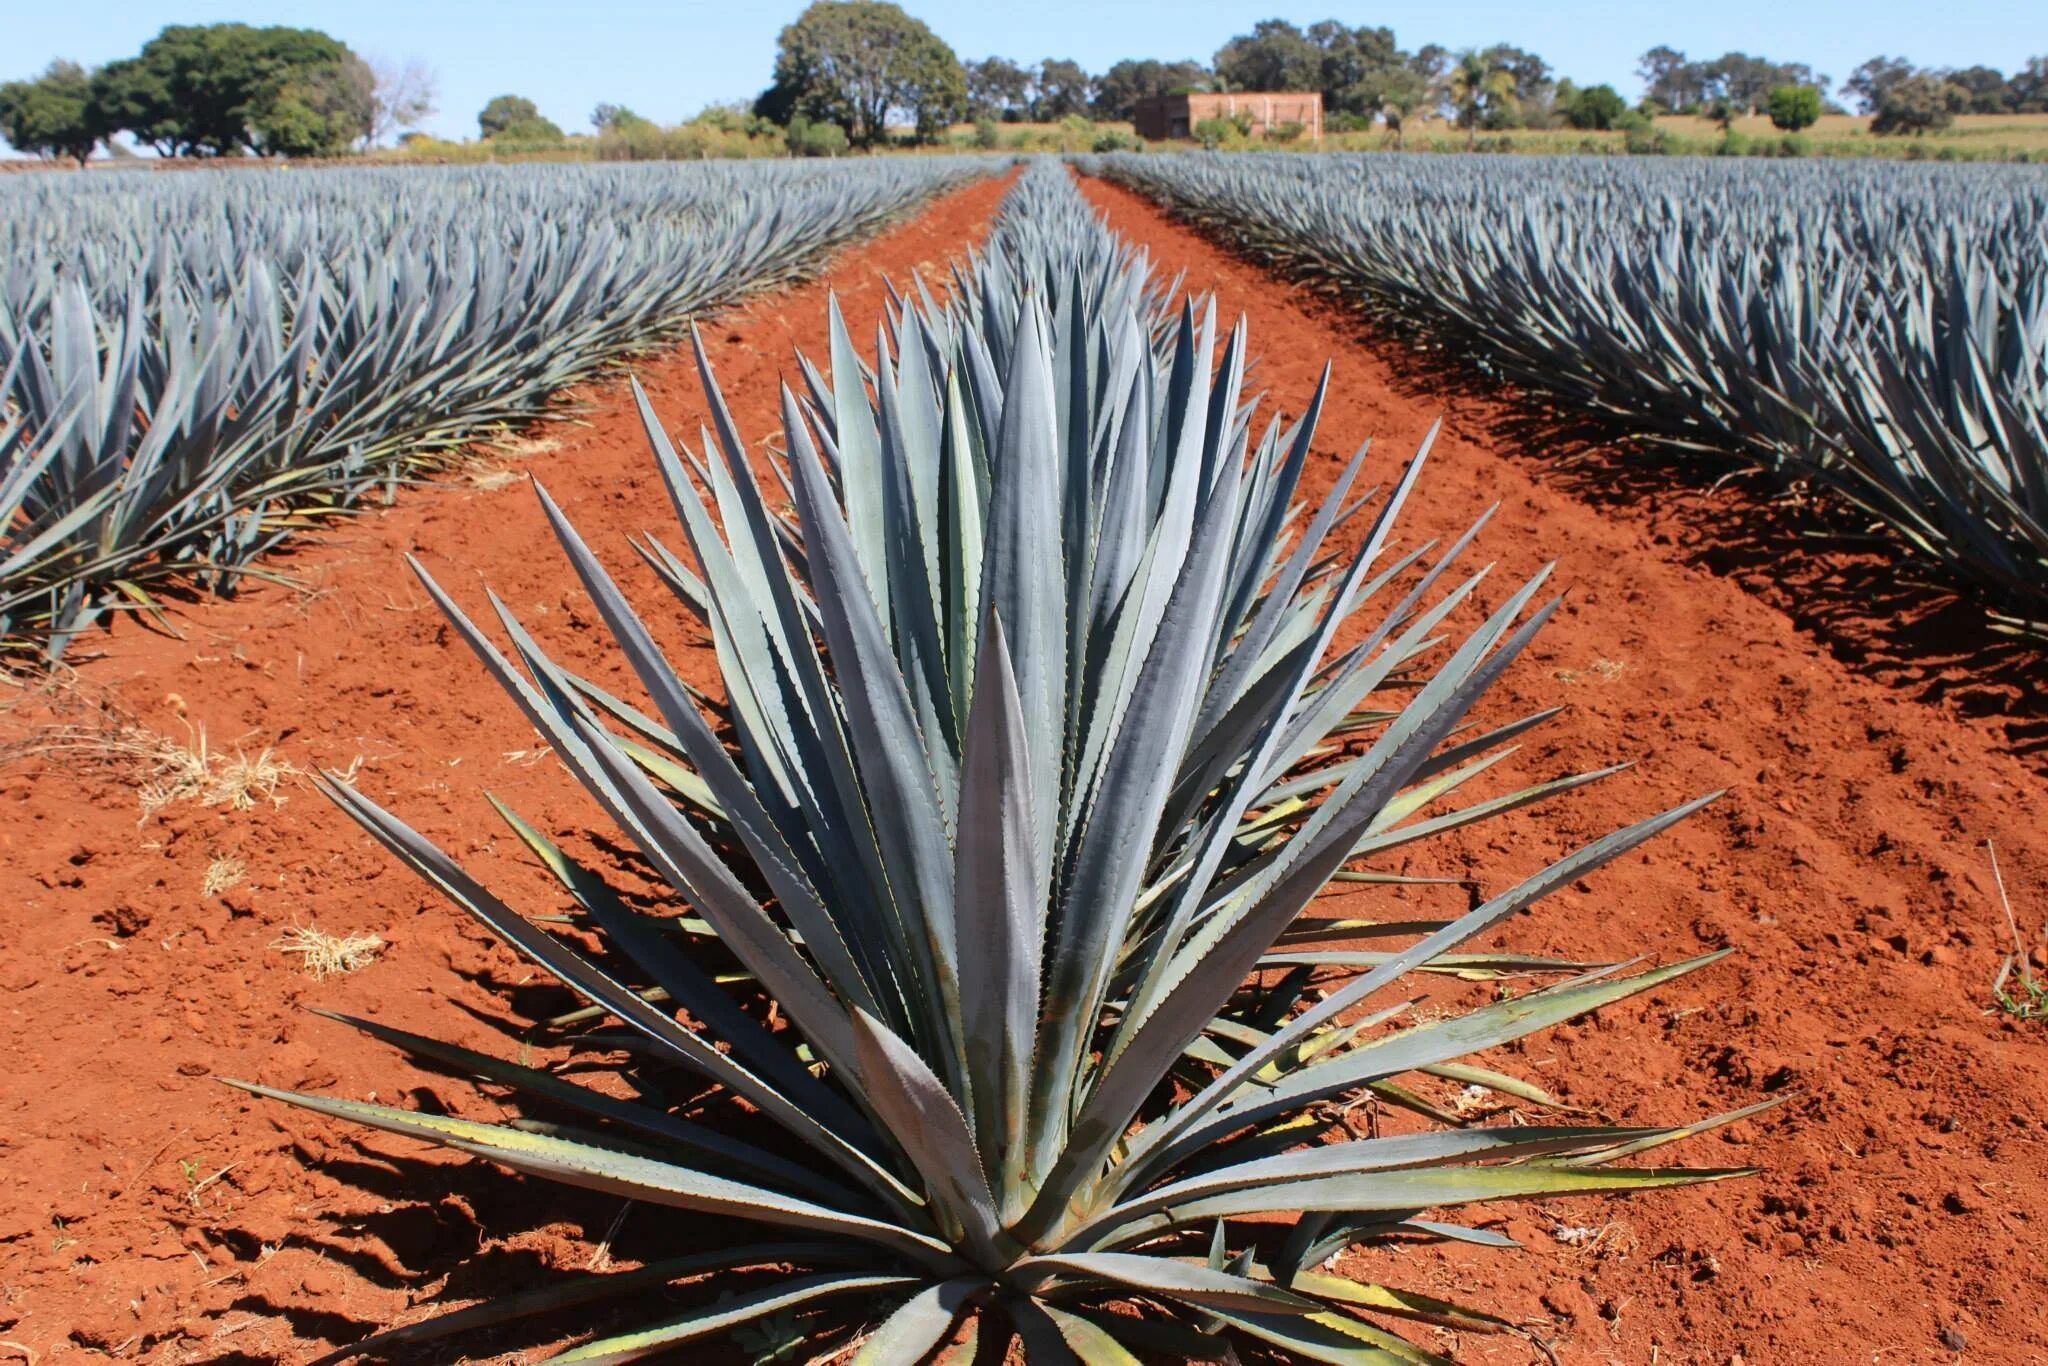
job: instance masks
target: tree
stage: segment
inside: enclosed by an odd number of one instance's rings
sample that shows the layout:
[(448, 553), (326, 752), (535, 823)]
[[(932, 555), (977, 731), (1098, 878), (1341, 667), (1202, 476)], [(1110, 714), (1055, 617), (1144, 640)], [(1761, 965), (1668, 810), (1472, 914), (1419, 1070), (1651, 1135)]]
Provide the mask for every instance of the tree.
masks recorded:
[(1467, 49), (1458, 54), (1447, 76), (1447, 93), (1455, 114), (1455, 123), (1468, 131), (1468, 148), (1476, 143), (1476, 131), (1481, 127), (1512, 126), (1509, 120), (1515, 116), (1515, 82), (1512, 74), (1492, 61), (1491, 52)]
[(90, 101), (104, 134), (126, 131), (164, 156), (177, 156), (182, 149), (179, 141), (180, 123), (176, 118), (164, 72), (137, 57), (112, 61), (93, 73), (90, 86)]
[(1969, 101), (1968, 92), (1932, 73), (1915, 73), (1890, 84), (1882, 96), (1871, 125), (1872, 133), (1882, 136), (1905, 134), (1917, 135), (1948, 128), (1957, 114), (1967, 109)]
[(1209, 72), (1201, 64), (1191, 61), (1165, 62), (1147, 59), (1118, 61), (1097, 80), (1092, 112), (1099, 119), (1130, 119), (1139, 101), (1163, 95), (1201, 88), (1209, 78)]
[(1032, 84), (1032, 73), (1016, 63), (1004, 58), (992, 56), (979, 62), (967, 62), (964, 69), (967, 83), (967, 114), (973, 120), (991, 119), (1012, 122), (1020, 121), (1028, 115)]
[(0, 131), (17, 150), (44, 156), (74, 158), (82, 167), (102, 137), (101, 116), (93, 101), (91, 76), (78, 64), (61, 60), (53, 62), (35, 79), (0, 84)]
[(2048, 113), (2048, 56), (2035, 56), (2008, 80), (2009, 107), (2016, 113)]
[(1876, 114), (1892, 89), (1917, 74), (1911, 64), (1904, 59), (1878, 56), (1857, 67), (1843, 86), (1843, 91), (1857, 98), (1861, 113)]
[(891, 114), (911, 119), (920, 137), (930, 138), (967, 111), (967, 77), (955, 53), (925, 25), (887, 0), (817, 0), (780, 33), (774, 83), (757, 101), (756, 111), (783, 124), (795, 115), (838, 124), (856, 145), (870, 146), (884, 139)]
[(479, 113), (478, 120), (481, 136), (487, 139), (498, 135), (517, 125), (538, 123), (542, 118), (536, 104), (532, 100), (519, 96), (507, 94), (492, 98)]
[(1384, 27), (1348, 27), (1339, 21), (1325, 20), (1309, 26), (1306, 37), (1320, 52), (1317, 88), (1322, 92), (1326, 110), (1332, 113), (1354, 113), (1370, 118), (1382, 104), (1382, 89), (1387, 73), (1401, 70), (1406, 56), (1397, 48), (1393, 31)]
[(1402, 66), (1381, 74), (1377, 80), (1378, 114), (1394, 137), (1396, 148), (1404, 145), (1405, 125), (1417, 110), (1425, 106), (1432, 97), (1432, 86), (1422, 73), (1411, 66)]
[(1559, 104), (1566, 122), (1575, 128), (1591, 130), (1612, 130), (1627, 111), (1627, 101), (1610, 85), (1602, 84), (1573, 91), (1568, 99), (1564, 97), (1561, 86)]
[(376, 116), (376, 80), (369, 66), (351, 52), (337, 61), (297, 69), (251, 112), (252, 148), (266, 155), (294, 157), (341, 155), (368, 138)]
[(1772, 90), (1768, 97), (1768, 113), (1774, 126), (1785, 132), (1797, 132), (1815, 124), (1822, 113), (1823, 103), (1821, 91), (1813, 85), (1785, 85)]
[(792, 155), (803, 157), (836, 157), (849, 151), (849, 141), (845, 132), (839, 125), (829, 122), (812, 123), (799, 114), (790, 120), (785, 142)]
[[(591, 126), (601, 135), (608, 133), (621, 136), (640, 135), (658, 131), (655, 123), (627, 107), (603, 101), (595, 107), (590, 117)], [(744, 107), (737, 112), (715, 108), (705, 110), (693, 122), (706, 123), (728, 132), (737, 131), (751, 136), (755, 130), (746, 126), (753, 121), (752, 116)]]
[(1661, 45), (1645, 52), (1639, 60), (1637, 72), (1644, 82), (1645, 98), (1654, 101), (1666, 111), (1677, 113), (1689, 112), (1705, 100), (1700, 66), (1689, 61), (1682, 51)]
[(1051, 122), (1073, 115), (1086, 115), (1093, 92), (1093, 81), (1082, 67), (1070, 60), (1047, 59), (1040, 64), (1035, 80), (1031, 108), (1033, 121)]
[(1234, 37), (1215, 53), (1214, 71), (1225, 88), (1231, 90), (1304, 91), (1321, 89), (1322, 53), (1295, 25), (1284, 20), (1272, 19), (1257, 22), (1251, 34)]
[(1975, 114), (2001, 114), (2013, 112), (2011, 89), (2003, 73), (1994, 68), (1979, 65), (1966, 68), (1947, 70), (1940, 73), (1943, 79), (1965, 91), (1969, 100), (1967, 112)]
[(92, 95), (104, 132), (127, 131), (167, 155), (234, 155), (246, 151), (302, 147), (325, 152), (340, 150), (367, 136), (373, 115), (374, 79), (363, 62), (342, 43), (318, 30), (226, 24), (165, 27), (136, 57), (108, 64), (93, 76)]
[(369, 63), (374, 79), (374, 106), (368, 141), (373, 147), (404, 131), (415, 129), (438, 110), (438, 79), (432, 68), (417, 59), (400, 64), (386, 59), (374, 59)]
[(1496, 43), (1481, 54), (1493, 70), (1507, 74), (1511, 85), (1509, 99), (1498, 101), (1489, 107), (1484, 121), (1487, 128), (1545, 126), (1554, 86), (1551, 70), (1546, 62), (1534, 54), (1510, 45)]

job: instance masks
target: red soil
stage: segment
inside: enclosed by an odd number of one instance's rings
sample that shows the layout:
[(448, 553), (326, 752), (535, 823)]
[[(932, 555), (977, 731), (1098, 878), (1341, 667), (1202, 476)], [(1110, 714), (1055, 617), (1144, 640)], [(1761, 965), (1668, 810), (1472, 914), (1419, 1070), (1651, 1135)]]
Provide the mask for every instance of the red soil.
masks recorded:
[[(1492, 715), (1570, 704), (1508, 767), (1524, 782), (1631, 758), (1639, 767), (1570, 799), (1418, 852), (1415, 871), (1460, 871), (1494, 891), (1582, 841), (1705, 789), (1731, 789), (1708, 813), (1520, 919), (1503, 941), (1533, 952), (1670, 960), (1726, 943), (1741, 951), (1723, 965), (1509, 1051), (1501, 1064), (1617, 1121), (1670, 1122), (1796, 1092), (1768, 1117), (1694, 1145), (1687, 1161), (1764, 1166), (1759, 1179), (1617, 1203), (1578, 1201), (1504, 1214), (1530, 1254), (1407, 1255), (1400, 1274), (1533, 1325), (1567, 1363), (1937, 1361), (2048, 1360), (2048, 1285), (2035, 1254), (2048, 1208), (2048, 1033), (1985, 1012), (2003, 929), (1982, 842), (1995, 840), (2022, 919), (2048, 914), (2048, 834), (2035, 812), (2042, 787), (1996, 722), (1929, 706), (1834, 658), (1773, 604), (1694, 564), (1658, 521), (1627, 504), (1595, 507), (1503, 437), (1487, 400), (1458, 398), (1409, 520), (1414, 534), (1454, 533), (1495, 500), (1504, 506), (1481, 543), (1510, 579), (1556, 557), (1572, 598), (1490, 704)], [(178, 804), (138, 827), (135, 781), (119, 764), (77, 753), (25, 758), (0, 770), (0, 978), (17, 1041), (0, 1087), (0, 1347), (36, 1360), (80, 1348), (146, 1361), (302, 1361), (443, 1298), (458, 1302), (590, 1261), (618, 1206), (244, 1099), (212, 1081), (219, 1074), (494, 1118), (501, 1106), (301, 1009), (332, 1007), (502, 1055), (508, 1029), (560, 1009), (561, 993), (396, 865), (302, 784), (247, 812)], [(299, 767), (360, 765), (357, 782), (532, 913), (561, 903), (482, 799), (487, 789), (576, 848), (603, 849), (607, 828), (433, 611), (398, 558), (417, 553), (468, 606), (493, 586), (563, 661), (609, 686), (621, 673), (527, 492), (452, 483), (406, 496), (290, 558), (304, 591), (268, 587), (181, 614), (178, 641), (128, 625), (94, 641), (103, 656), (13, 708), (10, 738), (65, 714), (93, 725), (111, 710), (173, 735), (203, 723), (216, 748), (272, 746)], [(1088, 186), (1115, 224), (1252, 323), (1258, 385), (1298, 412), (1326, 355), (1338, 366), (1320, 448), (1334, 457), (1375, 436), (1383, 470), (1409, 454), (1439, 409), (1320, 302), (1207, 245), (1124, 191)], [(531, 465), (641, 602), (661, 600), (625, 538), (672, 520), (621, 387), (588, 388), (589, 413)], [(763, 299), (719, 321), (706, 338), (744, 432), (766, 435), (792, 347), (822, 342), (825, 289), (817, 284)], [(828, 274), (857, 327), (879, 316), (883, 280), (935, 267), (985, 230), (1003, 187), (991, 182), (948, 196), (916, 221), (836, 260)], [(270, 947), (285, 928), (312, 923), (384, 938), (382, 958), (358, 973), (314, 983)], [(637, 371), (670, 427), (688, 433), (706, 412), (687, 357), (664, 357)], [(1526, 1343), (1468, 1337), (1438, 1344), (1472, 1361), (1527, 1360)], [(241, 859), (247, 880), (216, 896), (199, 890), (215, 858)], [(665, 1216), (640, 1210), (612, 1247), (623, 1261)], [(692, 677), (709, 678), (707, 652), (677, 638)]]

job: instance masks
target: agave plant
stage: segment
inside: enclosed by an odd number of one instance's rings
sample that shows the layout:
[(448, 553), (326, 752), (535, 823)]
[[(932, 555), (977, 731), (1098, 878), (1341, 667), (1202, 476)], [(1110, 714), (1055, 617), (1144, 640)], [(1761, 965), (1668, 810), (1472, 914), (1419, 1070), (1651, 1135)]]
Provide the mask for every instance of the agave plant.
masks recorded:
[[(1484, 1332), (1508, 1327), (1483, 1311), (1318, 1269), (1346, 1245), (1384, 1240), (1508, 1241), (1428, 1212), (1489, 1201), (1679, 1185), (1734, 1173), (1623, 1166), (1623, 1160), (1705, 1128), (1461, 1124), (1422, 1094), (1425, 1081), (1494, 1089), (1541, 1109), (1541, 1090), (1459, 1059), (1689, 973), (1716, 955), (1635, 974), (1463, 946), (1695, 810), (1697, 801), (1615, 833), (1450, 919), (1380, 921), (1304, 914), (1340, 873), (1400, 882), (1369, 864), (1390, 849), (1590, 782), (1588, 773), (1445, 809), (1545, 713), (1480, 729), (1471, 710), (1553, 611), (1538, 574), (1460, 635), (1448, 625), (1487, 574), (1457, 568), (1474, 537), (1402, 548), (1393, 534), (1426, 450), (1381, 495), (1359, 490), (1362, 450), (1317, 501), (1302, 498), (1321, 395), (1296, 423), (1261, 422), (1243, 392), (1248, 337), (1149, 283), (1144, 260), (1067, 205), (1065, 182), (1036, 173), (947, 302), (899, 303), (865, 364), (834, 310), (829, 379), (807, 364), (803, 392), (783, 389), (780, 451), (748, 451), (699, 350), (714, 431), (681, 448), (640, 402), (691, 560), (649, 540), (641, 548), (715, 647), (723, 697), (688, 686), (559, 506), (540, 494), (564, 551), (652, 703), (652, 714), (570, 675), (497, 603), (509, 653), (426, 578), (461, 635), (674, 895), (673, 913), (635, 908), (607, 878), (507, 812), (605, 946), (595, 957), (514, 910), (402, 820), (339, 779), (326, 788), (378, 841), (587, 1001), (600, 1024), (591, 1060), (627, 1057), (635, 1098), (369, 1022), (348, 1021), (424, 1061), (510, 1089), (536, 1108), (529, 1122), (491, 1123), (240, 1084), (253, 1093), (477, 1155), (523, 1173), (741, 1221), (729, 1245), (531, 1292), (378, 1335), (341, 1357), (547, 1310), (629, 1296), (654, 1320), (589, 1339), (557, 1360), (623, 1362), (774, 1317), (818, 1353), (859, 1342), (860, 1362), (917, 1362), (943, 1350), (966, 1322), (1018, 1335), (1031, 1361), (1129, 1362), (1136, 1351), (1214, 1360), (1238, 1347), (1331, 1362), (1438, 1362), (1392, 1326), (1417, 1320)], [(1542, 989), (1410, 1023), (1401, 989), (1419, 973), (1562, 973)], [(780, 1274), (687, 1312), (645, 1310), (650, 1291), (745, 1267)], [(1401, 1107), (1419, 1123), (1361, 1136), (1343, 1116), (1362, 1097)]]
[(991, 168), (988, 162), (940, 159), (854, 169), (793, 165), (313, 172), (288, 178), (117, 176), (49, 186), (0, 185), (0, 408), (20, 416), (28, 463), (0, 465), (0, 642), (58, 652), (111, 602), (148, 608), (150, 583), (171, 575), (219, 589), (288, 533), (420, 469), (492, 425), (540, 413), (553, 393), (631, 350), (678, 336), (691, 316), (788, 277), (933, 192)]

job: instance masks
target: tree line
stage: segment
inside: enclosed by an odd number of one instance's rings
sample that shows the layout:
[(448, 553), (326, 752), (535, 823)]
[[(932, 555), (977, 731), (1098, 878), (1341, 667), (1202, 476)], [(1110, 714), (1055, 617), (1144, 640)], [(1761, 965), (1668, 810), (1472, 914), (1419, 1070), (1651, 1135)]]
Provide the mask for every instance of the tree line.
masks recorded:
[(398, 129), (415, 126), (434, 111), (434, 75), (418, 63), (400, 65), (367, 61), (339, 40), (315, 29), (224, 23), (167, 26), (136, 55), (90, 70), (70, 61), (54, 61), (39, 77), (0, 84), (0, 131), (17, 150), (84, 161), (98, 146), (124, 134), (165, 156), (333, 156), (375, 143)]
[[(953, 123), (1054, 122), (1073, 117), (1125, 121), (1147, 97), (1194, 91), (1319, 91), (1332, 132), (1383, 127), (1398, 136), (1409, 120), (1434, 115), (1472, 132), (1560, 126), (1599, 129), (1634, 126), (1659, 113), (1699, 113), (1728, 124), (1740, 114), (1768, 114), (1779, 127), (1797, 131), (1833, 108), (1830, 78), (1806, 65), (1733, 52), (1700, 61), (1668, 46), (1652, 47), (1639, 61), (1643, 96), (1632, 104), (1610, 85), (1578, 86), (1533, 52), (1505, 43), (1453, 51), (1435, 43), (1404, 51), (1390, 28), (1264, 19), (1222, 45), (1206, 63), (1193, 59), (1125, 59), (1094, 75), (1070, 58), (1023, 63), (999, 56), (964, 61), (926, 25), (889, 0), (817, 0), (779, 34), (772, 84), (741, 117), (784, 132), (791, 151), (825, 152), (872, 146), (899, 135), (934, 141)], [(18, 150), (81, 160), (120, 133), (169, 156), (331, 155), (375, 144), (434, 112), (434, 81), (425, 68), (368, 63), (337, 39), (316, 30), (227, 24), (168, 26), (136, 55), (91, 71), (61, 60), (33, 79), (0, 84), (0, 130)], [(1923, 69), (1902, 58), (1876, 57), (1855, 69), (1839, 88), (1880, 134), (1929, 131), (1964, 113), (2048, 112), (2048, 57), (2035, 56), (2009, 76), (1994, 68)], [(478, 116), (481, 136), (516, 142), (558, 141), (565, 134), (523, 96), (495, 98)], [(603, 104), (592, 117), (599, 132), (625, 138), (654, 126), (630, 111)]]
[[(1733, 52), (1698, 62), (1667, 46), (1652, 47), (1639, 61), (1644, 95), (1633, 104), (1608, 84), (1583, 87), (1557, 75), (1540, 55), (1506, 43), (1453, 51), (1435, 43), (1404, 51), (1389, 27), (1349, 25), (1333, 18), (1303, 27), (1282, 19), (1264, 20), (1226, 42), (1209, 60), (1125, 59), (1094, 76), (1071, 58), (1024, 63), (1000, 56), (962, 61), (925, 24), (883, 0), (819, 0), (781, 33), (774, 82), (755, 105), (755, 113), (782, 123), (795, 116), (837, 124), (855, 144), (872, 145), (893, 125), (925, 138), (955, 122), (1046, 122), (1075, 117), (1125, 121), (1147, 97), (1196, 91), (1318, 91), (1333, 132), (1383, 126), (1396, 133), (1413, 117), (1436, 116), (1471, 131), (1547, 127), (1614, 128), (1665, 113), (1700, 114), (1727, 124), (1740, 115), (1763, 114), (1792, 132), (1843, 106), (1828, 99), (1832, 81), (1808, 65)], [(1994, 68), (1924, 69), (1898, 58), (1878, 57), (1857, 68), (1840, 88), (1880, 133), (1921, 132), (1944, 126), (1958, 113), (2048, 112), (2048, 57), (2035, 56), (2009, 77)]]

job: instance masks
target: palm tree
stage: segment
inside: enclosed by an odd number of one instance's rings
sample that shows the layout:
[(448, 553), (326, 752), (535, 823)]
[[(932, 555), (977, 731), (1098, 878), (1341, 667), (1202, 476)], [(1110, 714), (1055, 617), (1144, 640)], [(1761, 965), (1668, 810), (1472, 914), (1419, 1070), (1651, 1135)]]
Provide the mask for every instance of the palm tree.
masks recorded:
[(1456, 123), (1468, 130), (1468, 151), (1476, 144), (1476, 131), (1487, 114), (1496, 108), (1513, 107), (1515, 87), (1513, 74), (1495, 65), (1482, 51), (1467, 48), (1458, 55), (1449, 76), (1449, 94), (1456, 113)]

